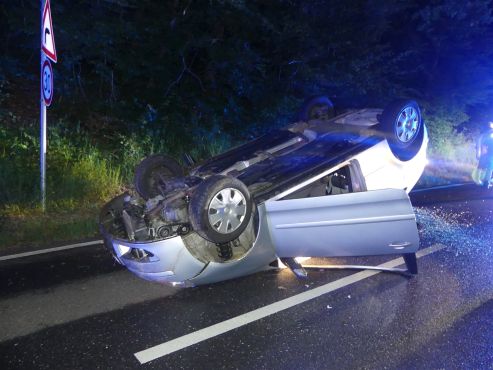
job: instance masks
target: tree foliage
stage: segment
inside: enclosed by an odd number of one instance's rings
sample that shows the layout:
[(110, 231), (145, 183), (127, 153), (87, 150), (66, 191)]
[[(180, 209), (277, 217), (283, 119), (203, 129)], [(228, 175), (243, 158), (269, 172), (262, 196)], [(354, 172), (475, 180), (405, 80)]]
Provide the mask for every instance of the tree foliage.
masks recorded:
[[(345, 1), (257, 0), (171, 0), (167, 1), (149, 0), (52, 0), (52, 8), (59, 61), (55, 68), (55, 100), (53, 112), (60, 117), (67, 117), (101, 136), (115, 132), (142, 133), (158, 137), (172, 133), (177, 136), (212, 134), (216, 138), (222, 135), (244, 136), (287, 121), (298, 104), (308, 95), (326, 93), (342, 105), (375, 104), (381, 105), (397, 96), (410, 97), (433, 104), (451, 104), (464, 110), (487, 109), (493, 95), (493, 29), (492, 4), (486, 1), (424, 0), (349, 0)], [(1, 77), (9, 81), (21, 78), (36, 92), (38, 68), (39, 3), (25, 0), (0, 4), (0, 13), (5, 21), (0, 26), (6, 41), (2, 45)]]

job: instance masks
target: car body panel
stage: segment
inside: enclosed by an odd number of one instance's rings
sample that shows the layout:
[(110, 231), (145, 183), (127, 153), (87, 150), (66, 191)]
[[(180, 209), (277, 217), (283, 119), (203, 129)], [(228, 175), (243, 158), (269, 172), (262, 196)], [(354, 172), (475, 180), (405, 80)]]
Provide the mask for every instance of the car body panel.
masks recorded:
[(396, 189), (381, 190), (288, 200), (269, 201), (264, 203), (270, 234), (278, 257), (310, 256), (315, 257), (360, 256), (415, 252), (419, 246), (419, 240), (414, 213), (408, 196), (404, 190)]
[(258, 207), (259, 219), (259, 229), (257, 237), (253, 244), (252, 248), (241, 258), (236, 260), (223, 262), (224, 263), (214, 262), (210, 262), (204, 270), (189, 282), (195, 285), (207, 284), (229, 279), (236, 278), (264, 270), (269, 269), (269, 263), (276, 260), (277, 257), (270, 236), (263, 206)]
[(386, 140), (379, 142), (367, 150), (356, 155), (352, 158), (358, 161), (368, 190), (375, 190), (387, 188), (393, 188), (404, 189), (409, 193), (418, 181), (427, 163), (426, 155), (426, 151), (429, 139), (426, 126), (424, 126), (423, 142), (416, 155), (411, 159), (407, 161), (400, 161), (393, 155), (388, 143)]
[(235, 163), (249, 160), (257, 152), (262, 152), (281, 144), (300, 135), (298, 135), (288, 130), (276, 130), (262, 136), (246, 143), (233, 148), (206, 161), (202, 164), (191, 171), (191, 174), (195, 176), (204, 176), (217, 173), (220, 173), (229, 167), (233, 166)]

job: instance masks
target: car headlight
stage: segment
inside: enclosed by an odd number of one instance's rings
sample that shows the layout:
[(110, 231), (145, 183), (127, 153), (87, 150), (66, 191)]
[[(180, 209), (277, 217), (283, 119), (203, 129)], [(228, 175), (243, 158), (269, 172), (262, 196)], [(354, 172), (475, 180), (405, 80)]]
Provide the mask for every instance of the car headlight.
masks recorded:
[(117, 244), (115, 250), (119, 257), (130, 260), (134, 260), (140, 262), (152, 262), (159, 261), (158, 257), (154, 256), (154, 254), (144, 249), (131, 247), (125, 245)]

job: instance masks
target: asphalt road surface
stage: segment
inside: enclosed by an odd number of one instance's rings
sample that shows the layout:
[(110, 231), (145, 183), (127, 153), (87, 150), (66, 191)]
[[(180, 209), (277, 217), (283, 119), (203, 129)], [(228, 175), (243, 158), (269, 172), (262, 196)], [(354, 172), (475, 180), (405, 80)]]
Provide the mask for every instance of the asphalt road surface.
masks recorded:
[[(375, 369), (493, 369), (493, 194), (468, 185), (460, 187), (418, 192), (413, 195), (421, 235), (421, 249), (418, 261), (419, 274), (412, 278), (390, 273), (343, 271), (310, 271), (308, 280), (300, 281), (288, 270), (270, 271), (216, 284), (187, 289), (177, 289), (140, 280), (115, 263), (103, 246), (97, 245), (0, 262), (0, 369), (7, 369)], [(399, 256), (324, 260), (315, 262), (339, 264), (380, 264), (395, 259)], [(284, 309), (279, 308), (288, 297), (292, 305)], [(247, 324), (240, 325), (245, 317), (250, 319)]]

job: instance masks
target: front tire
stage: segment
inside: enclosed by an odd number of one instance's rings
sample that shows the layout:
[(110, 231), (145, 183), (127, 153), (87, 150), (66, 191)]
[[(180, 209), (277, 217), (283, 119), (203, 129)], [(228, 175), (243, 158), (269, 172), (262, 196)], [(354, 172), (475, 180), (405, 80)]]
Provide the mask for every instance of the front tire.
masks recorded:
[(193, 228), (200, 236), (207, 240), (217, 244), (225, 244), (239, 237), (246, 228), (250, 220), (252, 211), (252, 201), (248, 189), (244, 183), (237, 179), (229, 176), (215, 175), (208, 178), (196, 188), (191, 198), (189, 206), (189, 217)]

